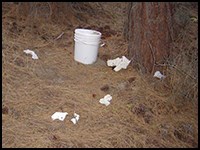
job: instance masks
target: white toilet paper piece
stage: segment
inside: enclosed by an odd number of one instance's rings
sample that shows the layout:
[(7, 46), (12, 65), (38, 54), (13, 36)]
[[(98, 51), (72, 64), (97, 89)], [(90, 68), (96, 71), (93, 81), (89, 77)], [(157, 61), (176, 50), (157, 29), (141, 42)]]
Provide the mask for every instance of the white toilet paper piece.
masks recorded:
[(107, 65), (112, 67), (115, 66), (119, 65), (122, 59), (118, 57), (112, 60), (107, 60)]
[(55, 112), (51, 117), (53, 120), (58, 119), (62, 121), (65, 119), (66, 115), (68, 115), (68, 113), (66, 112)]
[(106, 96), (105, 95), (103, 99), (102, 97), (99, 101), (100, 103), (105, 105), (108, 106), (109, 105), (111, 100), (112, 100), (112, 96), (108, 94)]
[(80, 115), (79, 115), (75, 113), (74, 112), (74, 116), (71, 120), (75, 125), (78, 121), (80, 117)]
[(32, 55), (32, 59), (38, 59), (38, 57), (34, 51), (28, 49), (23, 51), (27, 54), (31, 54)]
[(74, 118), (72, 118), (71, 120), (75, 125), (77, 122), (78, 121)]
[(75, 113), (74, 112), (74, 116), (77, 121), (79, 120), (80, 116), (81, 115), (79, 115)]
[(117, 58), (112, 60), (108, 60), (107, 63), (108, 66), (113, 66), (111, 67), (116, 66), (114, 69), (115, 72), (116, 70), (116, 72), (122, 69), (122, 68), (125, 69), (126, 69), (129, 64), (131, 61), (132, 60), (128, 60), (125, 56), (122, 56), (122, 58), (117, 57)]
[(104, 43), (103, 43), (99, 46), (102, 47), (106, 44)]
[(167, 77), (163, 75), (159, 72), (161, 71), (157, 71), (155, 72), (153, 77), (158, 77), (156, 78), (163, 79)]

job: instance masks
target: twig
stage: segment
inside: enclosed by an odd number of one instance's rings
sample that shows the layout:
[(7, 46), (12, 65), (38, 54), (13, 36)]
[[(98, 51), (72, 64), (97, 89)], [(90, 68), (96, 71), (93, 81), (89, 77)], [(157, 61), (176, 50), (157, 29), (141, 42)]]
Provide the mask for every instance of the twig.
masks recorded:
[(57, 40), (63, 36), (64, 32), (63, 32), (54, 40)]
[(54, 43), (54, 41), (59, 40), (57, 39), (61, 38), (64, 33), (63, 31), (57, 38), (52, 41), (50, 41), (47, 43), (39, 46), (35, 46), (32, 48), (39, 48), (47, 46), (50, 44)]
[(154, 67), (156, 63), (155, 57), (155, 53), (154, 52), (151, 44), (149, 43), (151, 42), (148, 43), (152, 54), (153, 60), (153, 68), (151, 73), (155, 72), (154, 71)]

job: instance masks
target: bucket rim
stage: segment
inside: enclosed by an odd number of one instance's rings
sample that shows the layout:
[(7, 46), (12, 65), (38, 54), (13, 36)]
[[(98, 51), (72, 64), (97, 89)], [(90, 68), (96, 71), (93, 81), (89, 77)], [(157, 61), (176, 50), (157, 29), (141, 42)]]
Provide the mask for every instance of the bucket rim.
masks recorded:
[(75, 42), (84, 43), (82, 44), (91, 45), (98, 45), (102, 42), (100, 41), (93, 42), (89, 41), (91, 42), (81, 40), (79, 39), (74, 39)]
[[(77, 29), (75, 29), (75, 34), (88, 35), (88, 36), (98, 37), (101, 36), (102, 34), (101, 32), (95, 30), (85, 29), (84, 28), (77, 28)], [(93, 32), (98, 34), (91, 34)], [(83, 32), (88, 32), (88, 33), (83, 33)], [(80, 32), (80, 31), (83, 31), (83, 32)], [(91, 32), (89, 33), (89, 32)]]
[(96, 41), (101, 40), (101, 37), (95, 37), (83, 36), (79, 36), (75, 35), (74, 38), (86, 40), (91, 41)]

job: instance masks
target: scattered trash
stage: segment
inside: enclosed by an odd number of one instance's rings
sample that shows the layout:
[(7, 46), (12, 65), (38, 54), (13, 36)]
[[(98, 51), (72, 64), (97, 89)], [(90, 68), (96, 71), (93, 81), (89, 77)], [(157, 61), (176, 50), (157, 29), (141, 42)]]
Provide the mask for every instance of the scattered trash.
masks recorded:
[(112, 100), (112, 96), (108, 94), (105, 96), (103, 97), (105, 98), (101, 98), (99, 102), (102, 104), (105, 104), (107, 107), (109, 105), (111, 100)]
[(81, 116), (75, 113), (74, 114), (74, 118), (71, 119), (71, 120), (75, 125), (77, 123), (80, 117)]
[(107, 61), (107, 65), (112, 67), (115, 66), (117, 66), (114, 68), (114, 72), (115, 70), (116, 72), (122, 69), (122, 68), (125, 69), (126, 69), (129, 64), (131, 61), (132, 60), (128, 60), (125, 56), (122, 56), (122, 58), (117, 57), (116, 59), (110, 60)]
[(104, 43), (103, 43), (99, 46), (102, 47), (106, 44)]
[(107, 65), (113, 67), (111, 66), (116, 66), (120, 64), (121, 60), (118, 56), (117, 58), (116, 58), (112, 60), (107, 60)]
[(68, 115), (68, 113), (66, 112), (55, 112), (51, 117), (53, 120), (58, 119), (62, 121), (65, 119), (66, 115)]
[(159, 72), (161, 71), (156, 71), (153, 77), (158, 77), (156, 78), (163, 79), (167, 77), (163, 75)]
[(27, 54), (31, 54), (32, 55), (32, 59), (38, 59), (38, 57), (35, 53), (34, 51), (28, 49), (23, 51)]
[(198, 22), (198, 18), (194, 16), (190, 17), (190, 18), (192, 22)]

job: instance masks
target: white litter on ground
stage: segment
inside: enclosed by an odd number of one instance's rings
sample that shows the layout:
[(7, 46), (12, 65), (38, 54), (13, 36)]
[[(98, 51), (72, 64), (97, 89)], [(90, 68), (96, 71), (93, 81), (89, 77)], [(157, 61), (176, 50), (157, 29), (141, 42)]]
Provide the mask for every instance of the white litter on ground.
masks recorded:
[(102, 47), (106, 44), (104, 43), (103, 43), (99, 46)]
[(66, 115), (68, 115), (68, 113), (66, 112), (55, 112), (51, 117), (53, 120), (58, 119), (62, 121), (65, 119)]
[(34, 51), (28, 49), (23, 51), (27, 54), (31, 54), (32, 55), (32, 59), (38, 59), (38, 57)]
[(109, 105), (111, 100), (112, 100), (112, 96), (108, 94), (106, 96), (105, 95), (103, 99), (102, 97), (99, 101), (100, 103), (105, 105), (108, 106)]
[(107, 65), (112, 67), (115, 66), (119, 65), (122, 59), (118, 57), (112, 60), (107, 60)]
[(116, 72), (122, 69), (122, 68), (125, 69), (126, 69), (129, 64), (131, 61), (132, 60), (128, 60), (125, 56), (121, 56), (123, 57), (121, 58), (118, 57), (112, 60), (108, 60), (107, 63), (107, 65), (112, 67), (115, 66), (117, 66), (114, 68), (114, 72), (115, 70)]
[(155, 72), (153, 77), (158, 77), (156, 78), (163, 79), (167, 77), (163, 75), (159, 72), (161, 71), (157, 71)]
[(80, 117), (80, 115), (79, 115), (75, 113), (74, 112), (74, 116), (71, 120), (75, 125), (78, 121)]

